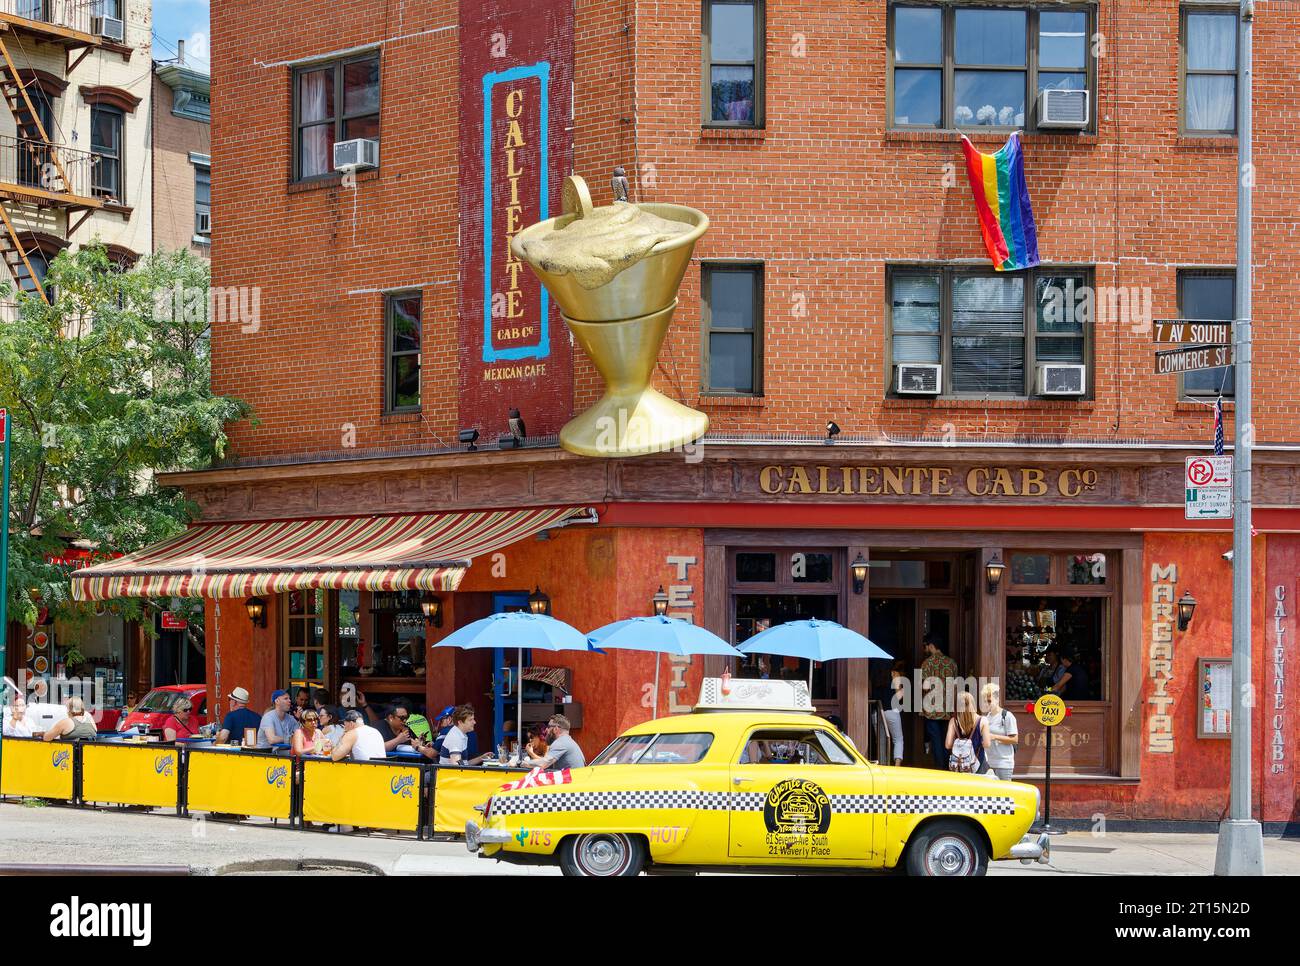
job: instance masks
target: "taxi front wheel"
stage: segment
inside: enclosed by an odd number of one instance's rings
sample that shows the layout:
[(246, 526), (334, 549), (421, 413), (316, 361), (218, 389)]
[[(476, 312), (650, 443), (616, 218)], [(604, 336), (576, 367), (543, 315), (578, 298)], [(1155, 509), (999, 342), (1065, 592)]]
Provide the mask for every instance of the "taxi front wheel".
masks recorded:
[(906, 863), (908, 875), (916, 876), (984, 876), (987, 870), (988, 853), (981, 836), (973, 827), (963, 822), (943, 820), (925, 826), (915, 834), (909, 846)]
[(590, 833), (567, 837), (560, 845), (560, 861), (562, 872), (568, 876), (635, 876), (640, 874), (646, 864), (647, 852), (644, 840), (639, 837), (618, 833)]

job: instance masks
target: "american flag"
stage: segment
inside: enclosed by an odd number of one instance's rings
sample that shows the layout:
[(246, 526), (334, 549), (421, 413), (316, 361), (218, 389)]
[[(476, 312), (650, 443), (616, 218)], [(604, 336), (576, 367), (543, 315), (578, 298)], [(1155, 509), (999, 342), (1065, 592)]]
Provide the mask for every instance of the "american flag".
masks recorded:
[(1222, 456), (1224, 453), (1224, 441), (1222, 397), (1217, 397), (1214, 412), (1214, 456)]
[(517, 790), (525, 788), (543, 787), (570, 783), (572, 781), (571, 770), (567, 768), (559, 771), (546, 772), (539, 768), (535, 768), (524, 777), (518, 780), (501, 786), (500, 791)]

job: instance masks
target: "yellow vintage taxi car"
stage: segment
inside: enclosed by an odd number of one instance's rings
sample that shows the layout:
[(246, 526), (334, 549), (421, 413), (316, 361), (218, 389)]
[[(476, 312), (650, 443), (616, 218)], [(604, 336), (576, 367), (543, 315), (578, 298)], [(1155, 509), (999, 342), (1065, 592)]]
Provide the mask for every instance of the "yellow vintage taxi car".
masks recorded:
[(843, 735), (825, 719), (808, 712), (698, 708), (691, 713), (645, 722), (627, 730), (584, 769), (535, 775), (495, 793), (483, 807), (482, 820), (466, 823), (467, 848), (486, 858), (529, 864), (559, 864), (565, 875), (624, 876), (642, 873), (749, 867), (756, 871), (907, 869), (908, 874), (930, 876), (983, 875), (991, 858), (1048, 861), (1048, 837), (1027, 834), (1040, 806), (1035, 786), (968, 774), (877, 765), (866, 761)]

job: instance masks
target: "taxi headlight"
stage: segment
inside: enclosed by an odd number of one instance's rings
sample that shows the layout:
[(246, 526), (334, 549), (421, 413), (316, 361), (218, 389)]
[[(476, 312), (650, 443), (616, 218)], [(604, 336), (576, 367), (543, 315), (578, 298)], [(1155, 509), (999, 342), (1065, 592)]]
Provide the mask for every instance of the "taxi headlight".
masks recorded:
[(1041, 802), (1041, 794), (1037, 786), (1033, 786), (1035, 795), (1034, 816), (1034, 823), (1038, 823), (1042, 819)]

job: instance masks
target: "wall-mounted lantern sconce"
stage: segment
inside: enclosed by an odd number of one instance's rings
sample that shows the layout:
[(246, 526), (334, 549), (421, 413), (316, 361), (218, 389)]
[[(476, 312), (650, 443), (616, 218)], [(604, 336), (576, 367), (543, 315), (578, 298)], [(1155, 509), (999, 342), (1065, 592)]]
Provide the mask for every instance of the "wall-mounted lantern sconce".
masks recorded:
[(653, 610), (654, 616), (665, 616), (667, 612), (669, 602), (669, 598), (661, 584), (652, 598)]
[(854, 594), (861, 595), (864, 591), (866, 581), (868, 572), (868, 563), (860, 551), (856, 556), (851, 565), (851, 572)]
[(264, 628), (267, 626), (266, 619), (266, 604), (265, 600), (259, 597), (251, 597), (245, 601), (245, 607), (249, 617), (254, 626)]
[(421, 606), (426, 622), (435, 627), (441, 627), (443, 623), (442, 612), (443, 608), (441, 600), (436, 596), (427, 594), (421, 602)]
[(985, 564), (987, 591), (990, 595), (996, 594), (1004, 574), (1005, 566), (999, 554), (995, 553)]
[(551, 612), (551, 602), (548, 595), (540, 591), (540, 587), (535, 585), (535, 591), (528, 598), (530, 613), (549, 616)]
[(1186, 631), (1192, 619), (1197, 603), (1196, 599), (1188, 592), (1185, 592), (1183, 596), (1177, 601), (1177, 617), (1178, 629), (1181, 632)]

